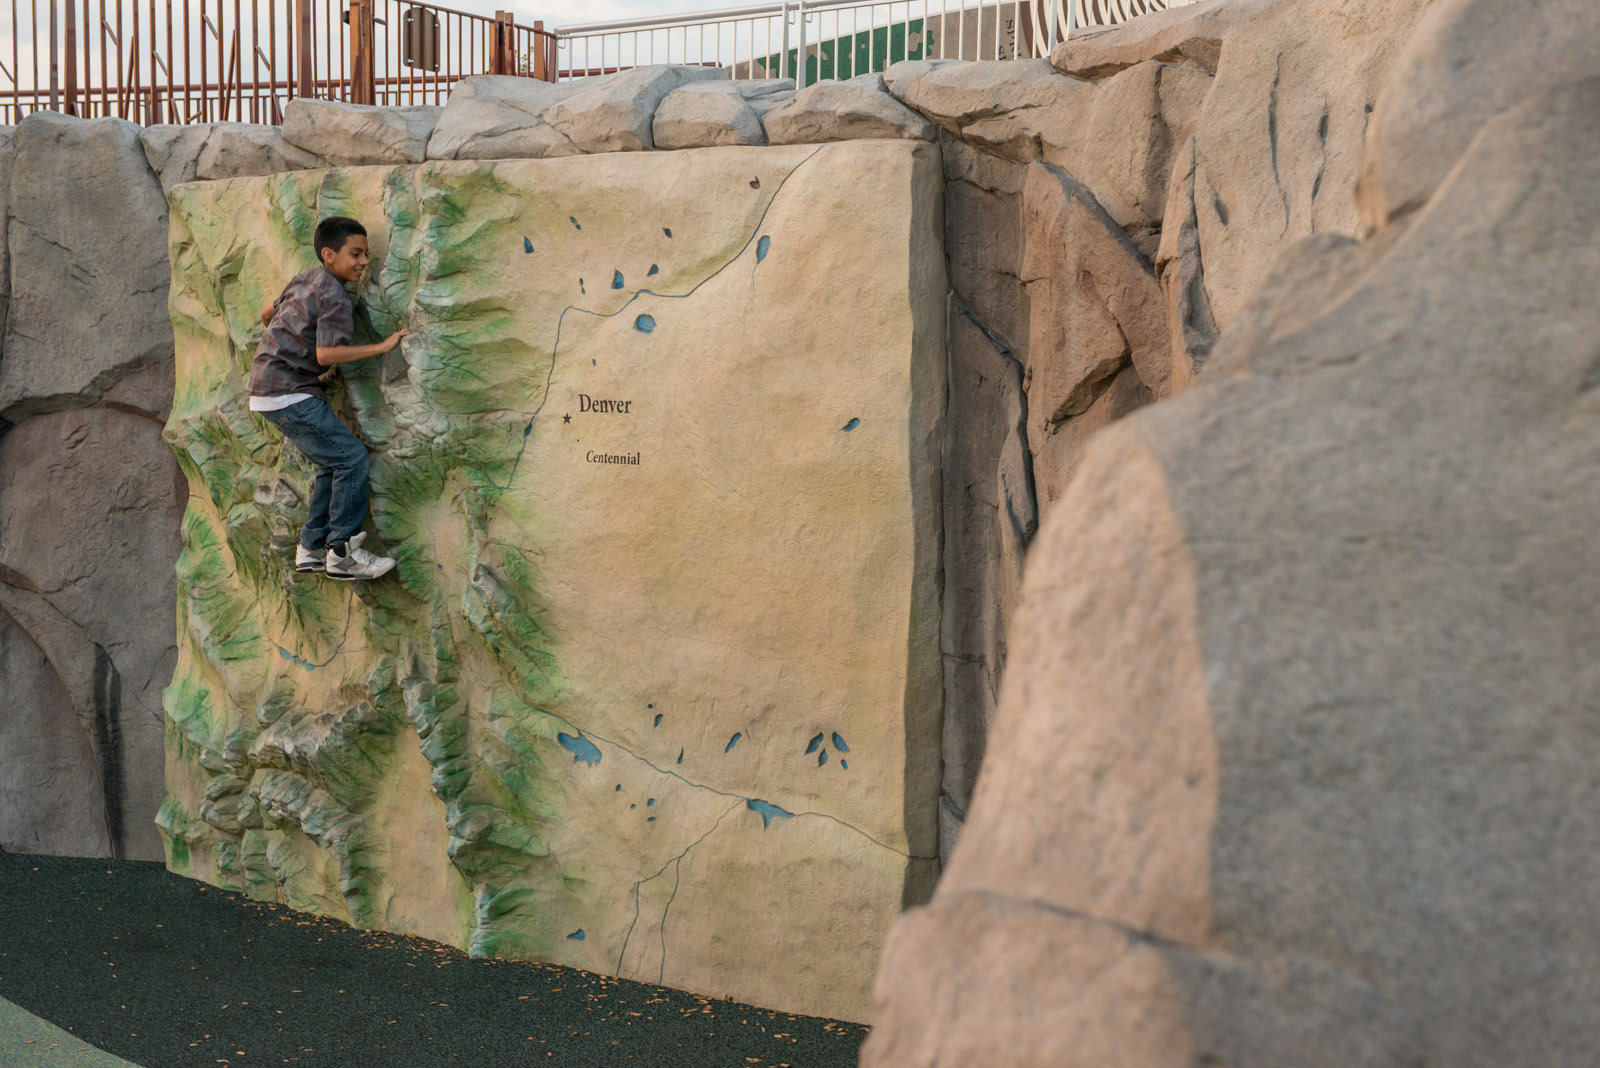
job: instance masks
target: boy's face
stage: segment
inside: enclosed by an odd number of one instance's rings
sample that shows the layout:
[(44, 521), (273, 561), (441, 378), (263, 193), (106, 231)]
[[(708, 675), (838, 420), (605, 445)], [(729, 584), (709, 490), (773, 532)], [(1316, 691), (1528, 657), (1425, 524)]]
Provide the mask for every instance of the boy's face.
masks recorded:
[(368, 265), (369, 259), (368, 238), (360, 235), (352, 235), (346, 238), (342, 246), (336, 251), (325, 248), (321, 251), (321, 259), (326, 267), (343, 282), (354, 283), (358, 281)]

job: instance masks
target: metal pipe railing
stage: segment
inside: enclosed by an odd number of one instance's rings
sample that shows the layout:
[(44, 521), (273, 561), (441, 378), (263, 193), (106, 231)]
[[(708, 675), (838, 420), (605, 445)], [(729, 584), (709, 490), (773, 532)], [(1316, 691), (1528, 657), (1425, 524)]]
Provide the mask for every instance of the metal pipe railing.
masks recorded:
[(928, 58), (1011, 59), (1046, 56), (1059, 41), (1082, 27), (1109, 24), (1192, 0), (791, 0), (780, 2), (670, 15), (563, 26), (555, 30), (564, 57), (558, 77), (575, 79), (656, 62), (726, 66), (734, 78), (795, 77), (801, 84), (877, 71), (899, 60)]

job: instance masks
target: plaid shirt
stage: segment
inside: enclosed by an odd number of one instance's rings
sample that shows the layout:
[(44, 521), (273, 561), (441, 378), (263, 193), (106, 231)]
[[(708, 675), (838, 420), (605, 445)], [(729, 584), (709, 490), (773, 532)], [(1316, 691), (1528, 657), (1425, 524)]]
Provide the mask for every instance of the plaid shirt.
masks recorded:
[(253, 358), (247, 392), (254, 396), (276, 396), (302, 392), (326, 399), (321, 378), (329, 369), (316, 362), (316, 347), (350, 346), (355, 334), (353, 303), (342, 282), (325, 267), (319, 265), (293, 277), (274, 304), (274, 314)]

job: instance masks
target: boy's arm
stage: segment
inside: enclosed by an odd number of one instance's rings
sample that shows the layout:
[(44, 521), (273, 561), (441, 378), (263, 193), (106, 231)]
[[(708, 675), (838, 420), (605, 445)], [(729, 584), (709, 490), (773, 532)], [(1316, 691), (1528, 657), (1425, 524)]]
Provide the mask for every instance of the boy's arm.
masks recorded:
[(264, 327), (269, 325), (276, 309), (276, 302), (275, 302), (264, 307), (260, 314), (261, 322)]
[(396, 348), (404, 338), (410, 335), (410, 330), (399, 330), (382, 341), (367, 345), (317, 346), (316, 353), (317, 362), (323, 366), (332, 366), (356, 361), (389, 352)]

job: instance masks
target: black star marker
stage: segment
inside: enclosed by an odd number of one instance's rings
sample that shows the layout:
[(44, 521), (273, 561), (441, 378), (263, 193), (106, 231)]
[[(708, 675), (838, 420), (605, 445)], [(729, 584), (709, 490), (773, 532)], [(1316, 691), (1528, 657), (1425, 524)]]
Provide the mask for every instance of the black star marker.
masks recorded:
[(564, 423), (570, 423), (571, 419), (570, 414), (565, 414), (563, 419)]

